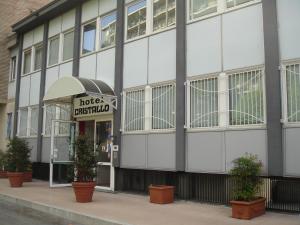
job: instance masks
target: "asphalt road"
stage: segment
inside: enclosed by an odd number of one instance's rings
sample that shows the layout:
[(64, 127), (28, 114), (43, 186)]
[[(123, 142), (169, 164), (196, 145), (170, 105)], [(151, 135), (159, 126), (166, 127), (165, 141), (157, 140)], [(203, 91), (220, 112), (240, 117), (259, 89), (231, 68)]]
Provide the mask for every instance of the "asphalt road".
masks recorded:
[(11, 203), (1, 201), (0, 204), (0, 225), (72, 225), (80, 225), (70, 221), (60, 218), (44, 213), (25, 207), (19, 207)]

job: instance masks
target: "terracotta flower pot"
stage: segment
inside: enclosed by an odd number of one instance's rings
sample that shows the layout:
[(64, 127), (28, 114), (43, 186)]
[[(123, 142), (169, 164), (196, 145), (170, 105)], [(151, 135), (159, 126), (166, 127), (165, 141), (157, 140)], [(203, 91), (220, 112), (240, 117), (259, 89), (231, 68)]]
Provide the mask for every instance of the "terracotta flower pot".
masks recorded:
[(151, 185), (149, 186), (150, 202), (152, 203), (161, 204), (165, 204), (172, 203), (174, 200), (174, 186), (158, 185)]
[(93, 201), (92, 200), (93, 195), (96, 184), (96, 182), (73, 182), (72, 184), (76, 198), (76, 201), (81, 203), (85, 203)]
[(7, 172), (7, 176), (8, 176), (11, 187), (22, 187), (23, 183), (23, 173), (21, 172)]
[(264, 198), (260, 198), (258, 199), (250, 202), (242, 201), (232, 201), (230, 202), (232, 206), (232, 216), (233, 218), (242, 219), (246, 219), (248, 220), (261, 215), (265, 214), (265, 205), (266, 199)]
[(32, 171), (27, 171), (29, 172), (24, 172), (23, 177), (23, 182), (32, 182)]
[(0, 178), (7, 178), (7, 171), (0, 171)]

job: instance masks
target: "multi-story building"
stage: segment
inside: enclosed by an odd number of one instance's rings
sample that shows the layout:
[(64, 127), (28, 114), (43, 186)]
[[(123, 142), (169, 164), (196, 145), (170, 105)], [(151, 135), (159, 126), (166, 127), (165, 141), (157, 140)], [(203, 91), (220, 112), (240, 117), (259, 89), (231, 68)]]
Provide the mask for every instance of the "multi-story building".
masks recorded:
[[(28, 140), (33, 149), (31, 154), (36, 176), (47, 177), (49, 165), (51, 185), (64, 176), (72, 151), (72, 141), (77, 130), (93, 139), (97, 156), (97, 187), (111, 190), (118, 189), (145, 190), (150, 182), (167, 182), (176, 183), (178, 192), (189, 197), (203, 185), (218, 195), (227, 188), (220, 178), (230, 170), (234, 159), (247, 153), (256, 154), (264, 166), (264, 175), (268, 177), (300, 177), (299, 151), (300, 119), (299, 111), (300, 103), (300, 41), (300, 2), (296, 0), (148, 0), (88, 0), (56, 0), (12, 26), (18, 36), (18, 58), (17, 73), (15, 134)], [(204, 173), (210, 178), (198, 182)]]
[(17, 50), (15, 49), (16, 45), (16, 36), (12, 33), (11, 29), (11, 25), (15, 23), (19, 20), (35, 11), (37, 9), (49, 2), (51, 0), (28, 0), (24, 1), (14, 0), (8, 1), (0, 1), (0, 8), (0, 53), (0, 149), (4, 150), (6, 147), (7, 139), (11, 138), (12, 132), (12, 128), (14, 105), (15, 84), (14, 83), (16, 75), (16, 70), (17, 60), (16, 56)]

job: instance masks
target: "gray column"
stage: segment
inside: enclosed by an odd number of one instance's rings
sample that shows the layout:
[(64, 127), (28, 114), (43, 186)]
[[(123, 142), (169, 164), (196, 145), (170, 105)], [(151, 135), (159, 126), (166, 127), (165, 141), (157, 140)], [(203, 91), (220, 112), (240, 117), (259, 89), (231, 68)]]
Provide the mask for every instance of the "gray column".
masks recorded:
[(13, 137), (15, 137), (17, 133), (18, 123), (18, 114), (20, 94), (20, 86), (22, 70), (22, 65), (23, 47), (23, 37), (24, 37), (23, 33), (19, 33), (17, 38), (18, 40), (18, 57), (17, 62), (18, 62), (17, 66), (16, 83), (15, 103), (14, 116), (13, 133)]
[(43, 100), (45, 93), (46, 70), (47, 68), (47, 55), (48, 43), (48, 39), (49, 21), (44, 24), (43, 44), (42, 62), (41, 69), (40, 87), (39, 100), (39, 111), (38, 109), (39, 114), (38, 121), (37, 140), (37, 162), (41, 162), (42, 156), (42, 141), (43, 135), (42, 137), (43, 127), (43, 116), (44, 118), (43, 107), (44, 105)]
[(123, 56), (124, 34), (124, 0), (118, 0), (117, 3), (117, 13), (116, 32), (116, 36), (115, 59), (115, 73), (114, 90), (117, 97), (117, 109), (114, 113), (114, 124), (113, 128), (114, 136), (114, 144), (120, 145), (119, 146), (119, 152), (118, 163), (114, 166), (119, 166), (120, 162), (121, 152), (121, 131), (120, 133), (121, 125), (121, 117), (122, 113), (121, 102), (121, 97), (122, 99), (121, 93), (123, 89)]
[(176, 3), (176, 171), (185, 171), (185, 127), (184, 129), (185, 121), (185, 88), (184, 83), (186, 80), (186, 0), (177, 0)]
[(81, 22), (82, 8), (82, 4), (80, 3), (76, 8), (75, 16), (75, 20), (74, 37), (74, 42), (73, 61), (73, 70), (72, 74), (74, 77), (78, 77), (79, 75), (79, 71), (80, 55), (80, 51), (81, 33)]
[(263, 12), (264, 45), (265, 47), (265, 63), (266, 97), (267, 126), (268, 159), (268, 174), (271, 176), (283, 176), (283, 165), (282, 126), (280, 121), (281, 117), (281, 93), (280, 74), (279, 67), (280, 63), (279, 48), (278, 34), (277, 13), (276, 1), (268, 0), (262, 0)]

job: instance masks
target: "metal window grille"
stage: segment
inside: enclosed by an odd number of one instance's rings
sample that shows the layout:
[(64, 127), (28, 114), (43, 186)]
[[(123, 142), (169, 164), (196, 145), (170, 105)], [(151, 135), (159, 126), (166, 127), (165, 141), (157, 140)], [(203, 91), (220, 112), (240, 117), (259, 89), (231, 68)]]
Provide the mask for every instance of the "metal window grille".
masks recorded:
[(176, 112), (176, 98), (175, 100), (176, 92), (174, 83), (169, 85), (160, 86), (152, 88), (152, 129), (168, 129), (175, 128)]
[(46, 106), (45, 121), (45, 125), (44, 132), (46, 135), (50, 135), (51, 134), (52, 120), (55, 120), (56, 118), (56, 106), (54, 105), (48, 105)]
[[(59, 110), (59, 120), (70, 121), (71, 117), (71, 106), (67, 104), (63, 105), (60, 105), (58, 106)], [(69, 135), (70, 131), (70, 124), (68, 123), (61, 123), (59, 127), (59, 134), (62, 135)]]
[(34, 136), (37, 135), (38, 123), (38, 106), (34, 106), (36, 107), (31, 107), (30, 129), (30, 136)]
[(20, 119), (19, 122), (20, 120), (19, 129), (18, 135), (21, 136), (27, 136), (28, 119), (28, 108), (23, 108), (21, 110), (20, 108), (19, 114)]
[(286, 80), (286, 91), (287, 97), (286, 95), (287, 101), (287, 116), (288, 122), (299, 122), (300, 120), (300, 64), (292, 64), (286, 66), (286, 72), (285, 70)]
[(218, 105), (218, 78), (205, 78), (207, 79), (196, 80), (190, 82), (190, 127), (192, 128), (209, 127), (213, 127), (218, 126), (218, 112), (219, 114)]
[(145, 91), (143, 90), (134, 90), (136, 91), (132, 91), (126, 92), (125, 101), (125, 115), (124, 130), (127, 131), (135, 131), (144, 130), (145, 122), (144, 120), (145, 116)]
[(261, 70), (252, 70), (244, 72), (231, 74), (229, 77), (229, 119), (230, 125), (241, 125), (260, 124), (264, 123), (264, 89), (263, 74)]

